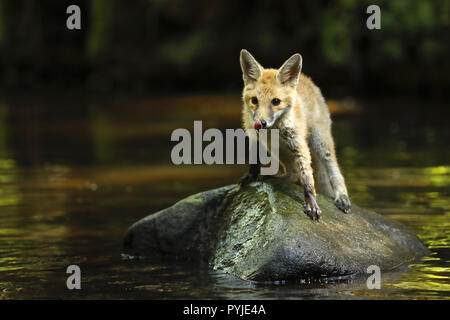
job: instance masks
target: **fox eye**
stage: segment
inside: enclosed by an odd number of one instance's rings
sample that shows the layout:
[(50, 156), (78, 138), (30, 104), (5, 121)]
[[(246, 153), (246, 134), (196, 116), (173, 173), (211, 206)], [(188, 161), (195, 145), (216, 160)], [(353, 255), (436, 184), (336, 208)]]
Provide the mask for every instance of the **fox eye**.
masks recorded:
[(257, 103), (258, 105), (258, 99), (256, 97), (252, 97), (251, 100), (252, 103), (256, 105)]
[(275, 106), (279, 105), (281, 101), (281, 100), (277, 98), (273, 98), (275, 99), (272, 99), (272, 104)]

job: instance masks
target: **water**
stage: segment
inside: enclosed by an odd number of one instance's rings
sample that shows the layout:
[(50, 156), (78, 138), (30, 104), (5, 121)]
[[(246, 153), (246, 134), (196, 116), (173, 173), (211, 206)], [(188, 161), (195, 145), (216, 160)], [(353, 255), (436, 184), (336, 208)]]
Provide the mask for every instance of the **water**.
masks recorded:
[[(17, 98), (0, 99), (0, 299), (91, 299), (163, 299), (167, 298), (288, 299), (314, 298), (353, 299), (368, 298), (399, 299), (450, 299), (450, 159), (448, 118), (450, 112), (447, 106), (435, 102), (389, 101), (361, 102), (361, 109), (339, 105), (333, 119), (338, 154), (353, 202), (404, 223), (414, 231), (431, 250), (431, 255), (395, 273), (383, 275), (381, 290), (368, 290), (363, 278), (331, 283), (288, 284), (246, 282), (224, 274), (195, 266), (151, 261), (125, 261), (120, 258), (123, 234), (132, 223), (193, 193), (235, 182), (245, 170), (245, 166), (175, 166), (170, 163), (170, 134), (173, 129), (181, 127), (192, 129), (194, 120), (203, 120), (203, 127), (235, 128), (239, 126), (239, 96), (196, 96), (172, 98), (101, 98), (76, 96)], [(80, 265), (82, 272), (82, 291), (66, 289), (66, 267), (72, 264)]]

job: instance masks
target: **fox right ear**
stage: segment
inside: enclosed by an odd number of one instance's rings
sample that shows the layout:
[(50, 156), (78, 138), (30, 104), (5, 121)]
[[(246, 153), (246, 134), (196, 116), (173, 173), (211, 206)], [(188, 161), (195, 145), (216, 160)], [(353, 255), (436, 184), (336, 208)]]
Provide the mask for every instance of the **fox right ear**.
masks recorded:
[(247, 50), (243, 49), (242, 49), (240, 53), (240, 63), (243, 75), (244, 84), (245, 83), (250, 80), (254, 80), (255, 81), (259, 79), (262, 73), (262, 67), (256, 60)]
[(302, 56), (297, 53), (292, 56), (282, 65), (277, 73), (277, 77), (279, 81), (283, 84), (290, 85), (294, 87), (297, 86), (302, 67)]

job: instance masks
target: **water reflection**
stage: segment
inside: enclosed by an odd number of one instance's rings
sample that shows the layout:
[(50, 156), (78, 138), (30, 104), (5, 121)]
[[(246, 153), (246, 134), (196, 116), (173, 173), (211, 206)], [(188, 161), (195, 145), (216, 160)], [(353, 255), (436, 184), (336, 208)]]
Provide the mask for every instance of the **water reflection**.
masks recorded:
[[(339, 298), (344, 299), (367, 298), (450, 298), (450, 283), (450, 152), (446, 146), (450, 135), (446, 125), (447, 115), (433, 118), (419, 109), (409, 109), (407, 118), (396, 101), (394, 110), (389, 103), (379, 104), (374, 108), (368, 103), (360, 107), (365, 111), (341, 108), (337, 102), (333, 106), (336, 112), (334, 127), (338, 153), (353, 201), (404, 223), (414, 230), (432, 251), (432, 255), (409, 265), (408, 271), (384, 275), (381, 290), (367, 290), (364, 279), (353, 279), (328, 283), (296, 284), (292, 283), (264, 284), (243, 281), (222, 273), (187, 265), (146, 261), (123, 261), (120, 257), (121, 241), (127, 227), (147, 214), (168, 206), (189, 194), (232, 183), (246, 170), (245, 166), (173, 166), (170, 162), (170, 131), (180, 127), (192, 128), (194, 120), (203, 119), (203, 127), (235, 128), (239, 126), (240, 103), (238, 95), (177, 97), (166, 99), (89, 99), (82, 97), (58, 100), (52, 99), (1, 102), (0, 110), (0, 298), (159, 298), (199, 298), (258, 299)], [(83, 273), (82, 290), (77, 292), (67, 290), (65, 268), (71, 264), (79, 264)]]

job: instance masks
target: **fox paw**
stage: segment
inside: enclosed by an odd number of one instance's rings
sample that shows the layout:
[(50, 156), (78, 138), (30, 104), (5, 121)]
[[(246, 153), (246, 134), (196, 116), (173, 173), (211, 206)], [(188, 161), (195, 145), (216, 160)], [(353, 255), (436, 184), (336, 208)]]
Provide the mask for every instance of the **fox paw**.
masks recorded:
[(320, 218), (322, 213), (320, 208), (315, 200), (316, 199), (310, 198), (312, 199), (307, 199), (305, 205), (305, 212), (312, 220), (319, 221)]
[(344, 195), (339, 196), (334, 202), (337, 208), (344, 212), (344, 213), (348, 213), (350, 209), (351, 205), (351, 203), (347, 195), (344, 194)]

